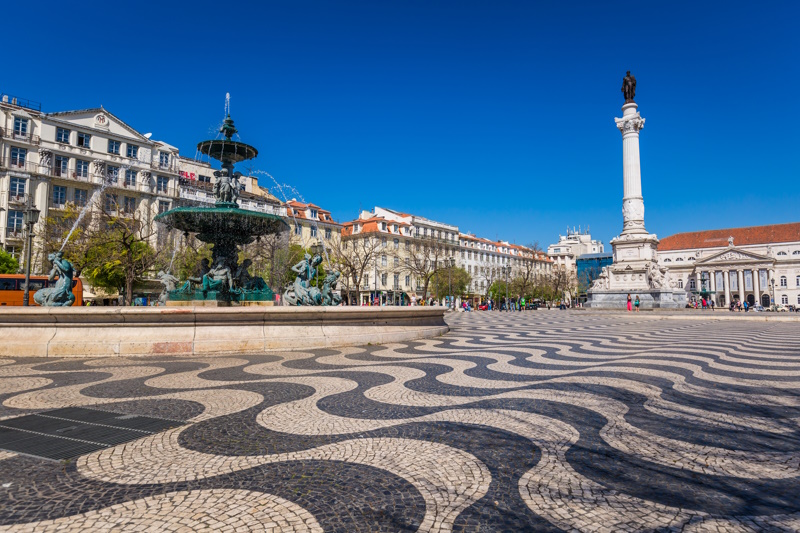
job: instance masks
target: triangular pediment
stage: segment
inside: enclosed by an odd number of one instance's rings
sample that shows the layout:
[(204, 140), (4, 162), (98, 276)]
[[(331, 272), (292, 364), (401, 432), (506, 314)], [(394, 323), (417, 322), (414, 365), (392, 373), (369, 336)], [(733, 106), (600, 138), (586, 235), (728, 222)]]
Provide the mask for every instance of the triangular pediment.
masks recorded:
[(733, 246), (697, 261), (695, 264), (735, 263), (740, 262), (757, 262), (774, 261), (774, 259), (768, 256), (755, 253), (750, 251), (746, 251)]
[(116, 136), (131, 138), (139, 142), (149, 143), (149, 141), (146, 137), (117, 117), (103, 108), (88, 109), (55, 113), (48, 115), (51, 118), (62, 122), (80, 127), (89, 128), (108, 132)]

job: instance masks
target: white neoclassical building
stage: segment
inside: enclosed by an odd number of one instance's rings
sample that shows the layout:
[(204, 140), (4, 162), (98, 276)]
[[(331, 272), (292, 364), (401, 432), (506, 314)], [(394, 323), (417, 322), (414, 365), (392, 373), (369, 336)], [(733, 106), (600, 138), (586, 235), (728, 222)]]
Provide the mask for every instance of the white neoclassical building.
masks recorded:
[(564, 270), (570, 274), (576, 274), (577, 270), (576, 261), (578, 257), (585, 254), (598, 253), (604, 252), (604, 244), (599, 240), (591, 238), (588, 228), (583, 232), (580, 228), (577, 230), (568, 228), (567, 235), (559, 235), (559, 241), (548, 246), (547, 254), (552, 260), (555, 268), (559, 268)]
[(687, 300), (708, 293), (718, 305), (725, 306), (736, 300), (753, 305), (757, 303), (766, 307), (772, 303), (796, 306), (800, 305), (800, 223), (783, 224), (681, 233), (664, 238), (659, 242), (658, 253), (659, 264), (668, 268), (670, 273), (687, 293)]

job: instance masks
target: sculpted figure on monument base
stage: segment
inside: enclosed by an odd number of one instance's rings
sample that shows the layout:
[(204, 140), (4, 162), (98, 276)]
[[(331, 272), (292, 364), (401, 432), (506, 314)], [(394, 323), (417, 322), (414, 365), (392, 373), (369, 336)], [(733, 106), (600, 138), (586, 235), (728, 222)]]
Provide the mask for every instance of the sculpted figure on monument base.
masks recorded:
[(608, 267), (603, 267), (602, 270), (597, 279), (595, 279), (592, 285), (591, 290), (610, 290), (610, 283), (608, 271)]

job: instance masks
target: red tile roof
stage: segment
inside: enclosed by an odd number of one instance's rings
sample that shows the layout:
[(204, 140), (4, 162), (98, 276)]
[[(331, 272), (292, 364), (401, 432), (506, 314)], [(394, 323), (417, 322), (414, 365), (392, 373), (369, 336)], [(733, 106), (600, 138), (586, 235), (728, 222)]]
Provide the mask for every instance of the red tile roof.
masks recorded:
[(800, 222), (794, 223), (749, 227), (724, 229), (682, 233), (677, 234), (661, 239), (658, 246), (658, 251), (665, 251), (689, 249), (721, 247), (728, 246), (728, 237), (733, 236), (735, 246), (786, 242), (800, 242)]

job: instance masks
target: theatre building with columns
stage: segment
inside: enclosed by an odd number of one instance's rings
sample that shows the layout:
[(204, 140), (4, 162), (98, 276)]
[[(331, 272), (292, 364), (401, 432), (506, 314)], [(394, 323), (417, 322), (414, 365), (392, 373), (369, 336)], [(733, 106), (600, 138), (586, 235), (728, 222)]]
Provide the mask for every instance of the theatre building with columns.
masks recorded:
[(773, 303), (785, 305), (800, 306), (800, 223), (783, 224), (681, 233), (661, 239), (658, 246), (658, 261), (661, 266), (668, 268), (671, 275), (687, 293), (687, 299), (699, 298), (701, 294), (710, 295), (718, 306), (727, 306), (732, 301), (746, 301), (750, 305), (760, 304), (766, 307)]

